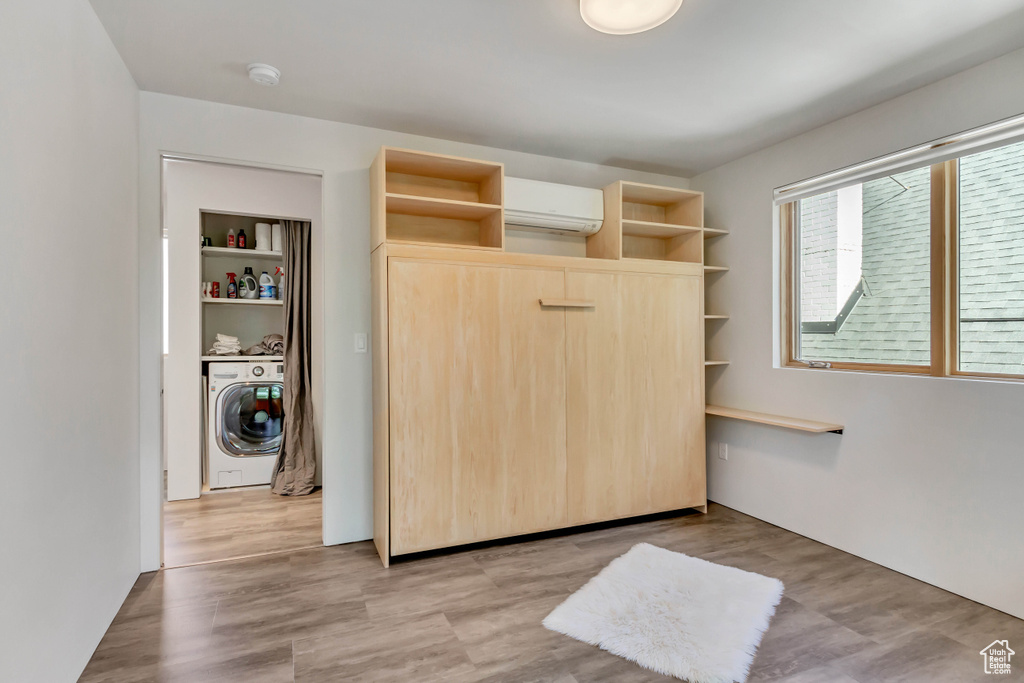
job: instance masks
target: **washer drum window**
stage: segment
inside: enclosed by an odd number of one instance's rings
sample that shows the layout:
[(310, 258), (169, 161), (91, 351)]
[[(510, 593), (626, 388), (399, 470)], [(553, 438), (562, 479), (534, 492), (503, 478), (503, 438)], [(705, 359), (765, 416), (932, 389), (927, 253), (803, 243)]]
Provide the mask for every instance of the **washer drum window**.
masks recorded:
[(277, 453), (280, 449), (283, 424), (283, 383), (249, 382), (231, 385), (220, 394), (217, 400), (217, 439), (223, 451), (235, 457), (263, 456)]

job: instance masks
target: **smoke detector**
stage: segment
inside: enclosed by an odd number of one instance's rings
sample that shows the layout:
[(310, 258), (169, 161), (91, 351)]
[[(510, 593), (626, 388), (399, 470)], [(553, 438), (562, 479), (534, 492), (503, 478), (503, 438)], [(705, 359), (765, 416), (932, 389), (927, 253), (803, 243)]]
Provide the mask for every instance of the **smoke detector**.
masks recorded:
[(280, 71), (274, 67), (266, 64), (258, 63), (253, 63), (248, 65), (249, 78), (256, 83), (266, 86), (273, 86), (278, 84), (280, 79)]

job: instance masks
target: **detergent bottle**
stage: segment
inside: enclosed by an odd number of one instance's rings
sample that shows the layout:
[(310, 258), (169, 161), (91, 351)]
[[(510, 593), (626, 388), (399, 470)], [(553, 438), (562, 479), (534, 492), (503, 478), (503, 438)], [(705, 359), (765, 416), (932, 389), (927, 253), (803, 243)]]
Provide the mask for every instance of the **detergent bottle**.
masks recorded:
[(259, 295), (259, 291), (256, 279), (254, 275), (251, 267), (246, 267), (238, 283), (238, 298), (247, 299), (257, 299)]
[(285, 286), (284, 273), (284, 268), (279, 265), (276, 269), (275, 275), (279, 276), (276, 292), (278, 300), (284, 300), (284, 290)]
[(226, 274), (228, 280), (226, 290), (226, 296), (230, 299), (238, 299), (238, 289), (236, 281), (236, 274), (230, 272)]
[(263, 271), (259, 280), (259, 299), (275, 299), (275, 284), (273, 278), (265, 271)]

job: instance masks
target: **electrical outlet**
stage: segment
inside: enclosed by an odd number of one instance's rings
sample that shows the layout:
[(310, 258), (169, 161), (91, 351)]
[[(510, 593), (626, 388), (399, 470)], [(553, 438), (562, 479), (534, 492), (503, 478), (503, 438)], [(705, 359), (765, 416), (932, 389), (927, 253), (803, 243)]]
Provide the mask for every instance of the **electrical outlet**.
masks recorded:
[(354, 337), (354, 353), (367, 353), (368, 347), (368, 339), (366, 333), (356, 333)]
[(719, 459), (728, 460), (728, 447), (726, 443), (719, 443), (718, 455)]

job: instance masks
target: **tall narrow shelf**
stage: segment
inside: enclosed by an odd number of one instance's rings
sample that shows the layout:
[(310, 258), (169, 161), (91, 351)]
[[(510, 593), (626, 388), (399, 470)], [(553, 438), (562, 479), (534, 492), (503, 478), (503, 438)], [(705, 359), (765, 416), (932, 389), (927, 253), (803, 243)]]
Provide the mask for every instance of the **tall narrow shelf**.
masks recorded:
[(371, 168), (371, 197), (373, 217), (372, 249), (387, 242), (452, 246), (502, 250), (504, 241), (503, 164), (387, 147), (381, 149)]
[[(719, 237), (729, 234), (729, 231), (721, 228), (712, 228), (704, 227), (702, 231), (701, 247), (702, 253), (702, 263), (704, 263), (704, 272), (706, 277), (709, 274), (723, 273), (729, 270), (727, 266), (713, 265), (707, 265), (706, 242), (707, 239)], [(721, 314), (705, 314), (704, 317), (706, 333), (708, 322), (723, 322), (729, 320), (729, 315)], [(729, 365), (729, 361), (725, 360), (705, 360), (705, 368), (714, 367), (724, 367)], [(707, 285), (707, 279), (704, 284)]]

